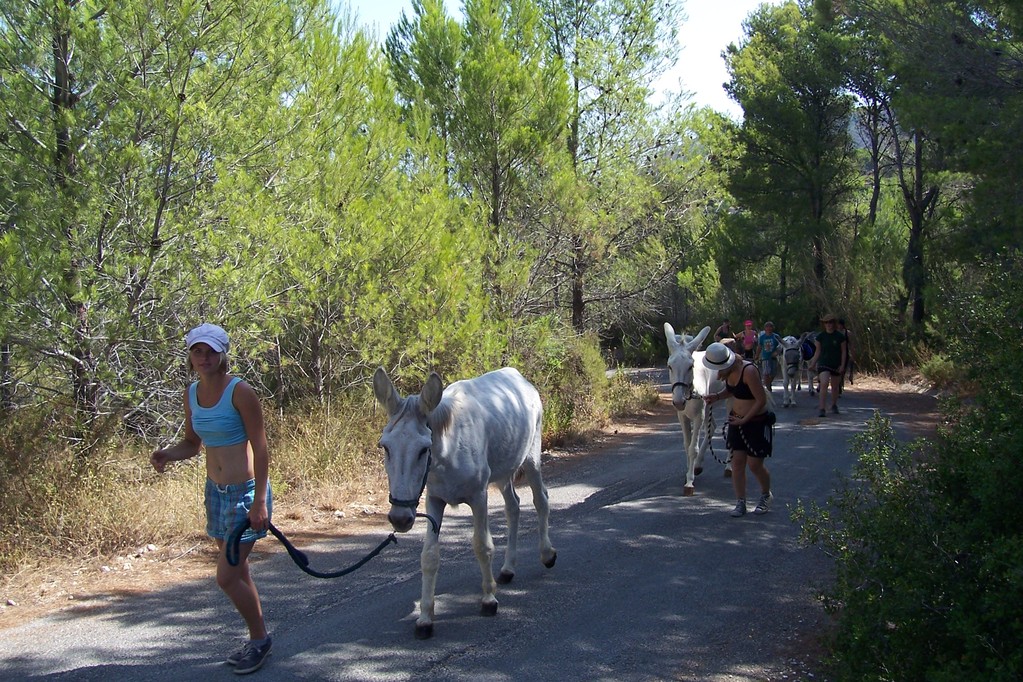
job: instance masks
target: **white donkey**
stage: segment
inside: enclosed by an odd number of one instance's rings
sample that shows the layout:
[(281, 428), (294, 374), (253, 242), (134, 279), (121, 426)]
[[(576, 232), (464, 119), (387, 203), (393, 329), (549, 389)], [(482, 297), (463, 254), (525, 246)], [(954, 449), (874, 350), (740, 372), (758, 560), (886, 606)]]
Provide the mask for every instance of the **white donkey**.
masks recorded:
[(801, 347), (804, 340), (809, 336), (811, 332), (804, 332), (799, 338), (789, 335), (782, 338), (781, 345), (783, 350), (782, 354), (784, 367), (783, 372), (783, 407), (796, 406), (796, 391), (801, 390), (801, 370), (805, 361), (803, 357)]
[[(706, 368), (702, 361), (704, 351), (696, 351), (710, 332), (710, 327), (705, 327), (694, 337), (676, 335), (671, 324), (666, 322), (664, 330), (669, 352), (668, 365), (672, 402), (682, 429), (687, 463), (686, 478), (682, 494), (689, 496), (695, 493), (695, 476), (702, 473), (704, 457), (711, 444), (712, 434), (708, 432), (708, 418), (712, 415), (705, 403), (702, 397), (723, 390), (725, 384), (717, 379), (717, 373)], [(725, 476), (730, 475), (731, 471), (726, 465)]]
[[(439, 560), (439, 533), (446, 505), (469, 504), (473, 518), (473, 548), (482, 573), (482, 615), (491, 616), (497, 613), (496, 583), (511, 582), (515, 569), (520, 500), (514, 486), (515, 473), (521, 469), (530, 487), (539, 520), (540, 560), (548, 569), (556, 563), (556, 553), (548, 534), (549, 502), (540, 471), (541, 451), (542, 404), (538, 392), (515, 368), (504, 368), (473, 379), (454, 382), (445, 389), (437, 373), (431, 373), (419, 396), (400, 397), (383, 367), (376, 370), (373, 378), (374, 394), (390, 415), (379, 443), (384, 450), (391, 505), (388, 518), (395, 531), (406, 532), (413, 527), (420, 496), (426, 491), (426, 514), (433, 524), (426, 534), (421, 556), (422, 592), (415, 636), (423, 640), (433, 635), (435, 591)], [(492, 563), (494, 548), (487, 512), (488, 485), (501, 487), (508, 527), (506, 552), (498, 580), (493, 579)]]

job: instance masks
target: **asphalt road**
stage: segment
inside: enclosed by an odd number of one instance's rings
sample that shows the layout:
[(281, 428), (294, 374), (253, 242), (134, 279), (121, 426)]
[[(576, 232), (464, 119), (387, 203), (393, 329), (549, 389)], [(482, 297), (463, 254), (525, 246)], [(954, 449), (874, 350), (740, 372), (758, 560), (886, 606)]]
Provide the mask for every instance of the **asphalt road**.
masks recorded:
[[(555, 568), (540, 565), (529, 487), (522, 487), (523, 511), (517, 575), (511, 585), (499, 586), (500, 610), (495, 618), (479, 616), (480, 576), (468, 540), (472, 522), (467, 507), (450, 510), (444, 520), (434, 639), (421, 642), (413, 637), (423, 522), (359, 571), (337, 580), (318, 580), (302, 574), (282, 551), (258, 555), (253, 566), (274, 638), (274, 653), (255, 679), (270, 680), (663, 680), (732, 681), (797, 679), (792, 648), (826, 621), (814, 593), (829, 576), (829, 562), (818, 549), (800, 547), (788, 509), (799, 500), (825, 502), (839, 472), (851, 469), (848, 437), (861, 430), (873, 409), (864, 396), (848, 392), (842, 414), (817, 421), (815, 406), (803, 391), (800, 408), (778, 410), (774, 457), (769, 460), (776, 500), (770, 514), (732, 519), (733, 493), (720, 465), (710, 458), (693, 497), (681, 497), (684, 472), (680, 428), (676, 421), (617, 447), (553, 462), (546, 472), (552, 503), (551, 536), (559, 555)], [(241, 621), (210, 579), (122, 599), (87, 613), (60, 613), (0, 632), (0, 680), (204, 680), (236, 678), (221, 660), (240, 643)], [(315, 568), (329, 570), (352, 564), (389, 533), (383, 522), (378, 534), (327, 541), (305, 547)], [(496, 544), (495, 565), (501, 560), (505, 530), (500, 494), (491, 494), (491, 522)], [(666, 393), (666, 372), (647, 373)], [(724, 450), (718, 433), (713, 444), (719, 455)], [(759, 495), (751, 478), (751, 500)]]

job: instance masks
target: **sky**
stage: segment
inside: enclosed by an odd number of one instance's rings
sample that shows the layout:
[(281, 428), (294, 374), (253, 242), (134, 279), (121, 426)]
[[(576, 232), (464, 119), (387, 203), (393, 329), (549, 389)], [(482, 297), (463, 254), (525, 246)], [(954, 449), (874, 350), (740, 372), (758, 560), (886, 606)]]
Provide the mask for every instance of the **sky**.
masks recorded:
[[(679, 27), (679, 42), (682, 47), (677, 66), (655, 83), (655, 89), (677, 91), (685, 89), (693, 94), (693, 102), (699, 106), (709, 106), (737, 120), (741, 118), (741, 109), (727, 97), (721, 85), (728, 80), (724, 62), (719, 55), (730, 42), (738, 42), (742, 35), (742, 20), (765, 0), (684, 0), (684, 11), (688, 18)], [(411, 17), (411, 0), (334, 0), (335, 4), (342, 7), (347, 2), (359, 24), (376, 31), (381, 41), (404, 10)], [(449, 15), (460, 17), (461, 0), (445, 0)], [(770, 4), (780, 4), (781, 0), (766, 0)]]

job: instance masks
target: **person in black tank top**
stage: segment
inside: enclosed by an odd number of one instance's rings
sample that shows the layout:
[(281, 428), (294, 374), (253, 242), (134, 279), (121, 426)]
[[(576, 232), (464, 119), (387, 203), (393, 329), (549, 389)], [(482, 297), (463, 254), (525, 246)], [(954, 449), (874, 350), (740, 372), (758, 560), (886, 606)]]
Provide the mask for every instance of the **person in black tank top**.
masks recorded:
[(730, 394), (733, 400), (725, 435), (726, 444), (731, 454), (732, 481), (737, 500), (736, 505), (731, 514), (734, 518), (746, 515), (746, 466), (762, 487), (762, 494), (753, 514), (767, 513), (773, 496), (771, 492), (771, 476), (765, 464), (766, 458), (772, 455), (772, 428), (768, 421), (767, 394), (756, 365), (741, 359), (723, 344), (715, 343), (709, 346), (703, 358), (704, 365), (711, 370), (717, 370), (719, 379), (725, 382), (725, 391), (704, 397), (708, 406)]

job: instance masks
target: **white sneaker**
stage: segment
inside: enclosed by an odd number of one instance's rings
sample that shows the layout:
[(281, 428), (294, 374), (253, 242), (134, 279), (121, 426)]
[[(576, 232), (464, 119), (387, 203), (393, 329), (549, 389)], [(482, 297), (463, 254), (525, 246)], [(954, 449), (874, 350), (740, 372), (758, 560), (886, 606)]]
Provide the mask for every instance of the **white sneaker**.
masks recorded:
[(734, 509), (730, 514), (733, 517), (739, 517), (744, 516), (747, 512), (745, 499), (739, 499)]

